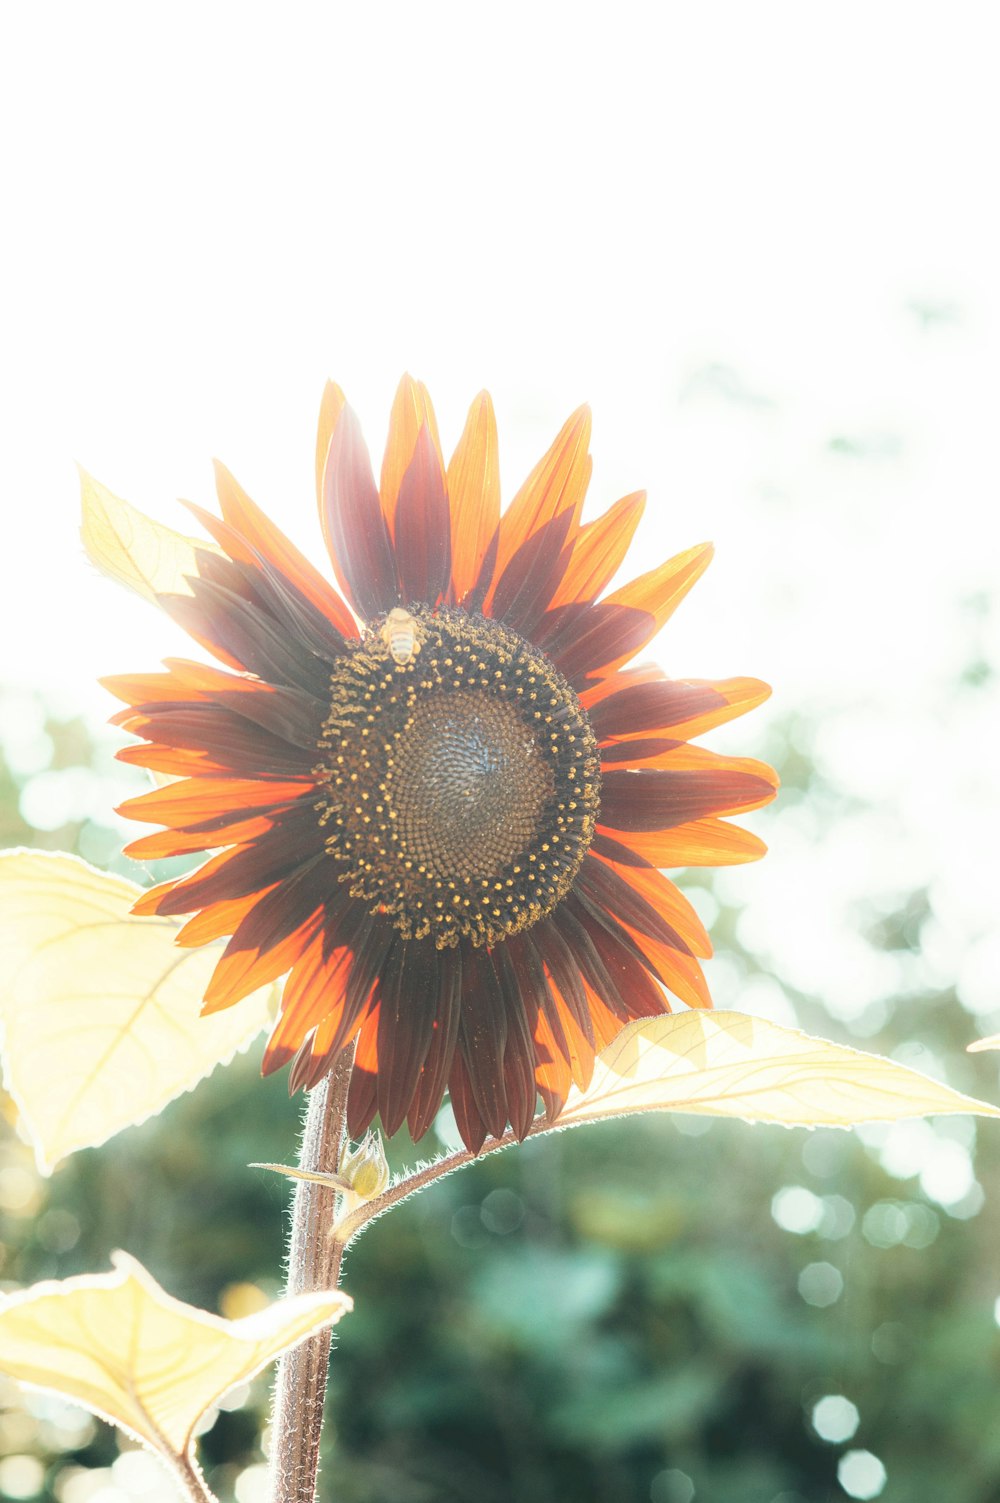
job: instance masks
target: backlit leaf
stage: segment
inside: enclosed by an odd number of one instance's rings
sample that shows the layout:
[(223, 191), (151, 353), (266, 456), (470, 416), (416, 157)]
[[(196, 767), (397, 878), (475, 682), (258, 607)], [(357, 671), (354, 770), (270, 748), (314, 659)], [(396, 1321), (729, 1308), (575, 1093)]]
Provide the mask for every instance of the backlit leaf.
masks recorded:
[(183, 949), (174, 945), (178, 924), (168, 919), (135, 917), (128, 911), (142, 889), (128, 880), (96, 870), (74, 856), (33, 851), (0, 853), (0, 1020), (3, 1024), (5, 1083), (16, 1102), (44, 1174), (76, 1149), (100, 1144), (124, 1127), (144, 1121), (250, 1043), (268, 1021), (275, 988), (265, 988), (235, 1007), (201, 1018), (199, 1008), (221, 948)]
[(221, 553), (214, 543), (188, 537), (146, 516), (130, 503), (118, 497), (81, 469), (82, 524), (81, 537), (88, 556), (99, 569), (153, 603), (161, 593), (191, 594), (185, 576), (198, 574), (196, 550)]
[(592, 1082), (586, 1091), (572, 1090), (556, 1122), (565, 1125), (635, 1112), (667, 1110), (790, 1125), (842, 1126), (933, 1114), (973, 1113), (1000, 1117), (998, 1108), (962, 1094), (903, 1065), (741, 1013), (692, 1011), (633, 1022), (599, 1055)]
[(350, 1297), (333, 1290), (285, 1299), (242, 1319), (230, 1321), (190, 1306), (166, 1294), (140, 1264), (121, 1251), (113, 1256), (114, 1272), (42, 1283), (0, 1300), (0, 1370), (17, 1380), (70, 1398), (171, 1457), (187, 1457), (199, 1420), (229, 1389), (248, 1380), (281, 1353), (351, 1309)]

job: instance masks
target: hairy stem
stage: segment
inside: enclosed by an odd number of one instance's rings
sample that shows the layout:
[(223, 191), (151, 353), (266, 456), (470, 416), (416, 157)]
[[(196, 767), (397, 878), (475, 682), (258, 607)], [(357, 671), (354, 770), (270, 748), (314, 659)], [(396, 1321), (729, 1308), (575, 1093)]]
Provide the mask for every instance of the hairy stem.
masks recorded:
[(188, 1498), (194, 1503), (218, 1503), (215, 1495), (209, 1490), (199, 1467), (192, 1455), (171, 1455), (170, 1459), (176, 1476)]
[[(330, 1329), (325, 1329), (285, 1354), (280, 1362), (273, 1407), (270, 1470), (270, 1503), (314, 1503), (331, 1341)], [(336, 1216), (336, 1191), (313, 1181), (296, 1182), (285, 1294), (290, 1295), (338, 1287), (344, 1243), (330, 1235)], [(354, 1055), (353, 1046), (341, 1053), (333, 1072), (310, 1092), (298, 1167), (308, 1172), (337, 1173), (345, 1134), (347, 1095)]]

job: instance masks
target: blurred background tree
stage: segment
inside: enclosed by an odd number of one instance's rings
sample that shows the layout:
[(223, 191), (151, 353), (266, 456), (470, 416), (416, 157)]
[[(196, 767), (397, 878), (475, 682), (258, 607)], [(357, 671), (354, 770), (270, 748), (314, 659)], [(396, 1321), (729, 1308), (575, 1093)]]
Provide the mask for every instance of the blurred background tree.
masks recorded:
[[(985, 1503), (1000, 1499), (1000, 1436), (992, 1422), (1000, 1379), (996, 1322), (998, 1212), (984, 1192), (1000, 1168), (999, 1135), (964, 1118), (847, 1133), (786, 1131), (689, 1117), (650, 1117), (535, 1141), (448, 1178), (374, 1227), (348, 1257), (346, 1283), (357, 1309), (337, 1334), (321, 1495), (352, 1503), (817, 1503), (847, 1497)], [(176, 1295), (232, 1316), (247, 1312), (279, 1292), (287, 1189), (280, 1179), (246, 1167), (251, 1160), (294, 1161), (299, 1111), (280, 1077), (261, 1082), (254, 1050), (152, 1121), (70, 1161), (49, 1180), (39, 1179), (6, 1101), (0, 1159), (4, 1288), (105, 1267), (111, 1248), (126, 1247)], [(768, 924), (808, 925), (808, 842), (836, 837), (869, 845), (883, 813), (837, 781), (825, 738), (774, 718), (755, 749), (783, 770), (785, 795), (756, 822), (776, 850), (752, 875), (693, 873), (686, 889), (711, 926), (719, 955), (710, 973), (718, 1000), (898, 1057), (989, 1099), (998, 1093), (995, 1061), (963, 1050), (990, 1022), (990, 984), (973, 976), (960, 999), (933, 962), (941, 922), (925, 887), (887, 892), (872, 879), (870, 902), (843, 915), (853, 985), (845, 990), (814, 956), (815, 995), (782, 983), (772, 961)], [(89, 860), (153, 880), (169, 866), (138, 869), (118, 856), (123, 835), (110, 808), (134, 789), (139, 775), (112, 762), (113, 739), (21, 692), (4, 701), (0, 828), (5, 843), (77, 850)], [(171, 1488), (154, 1463), (77, 1409), (5, 1386), (0, 1391), (0, 1497), (78, 1503), (165, 1503)], [(263, 1501), (268, 1377), (231, 1397), (202, 1441), (210, 1483), (223, 1500)], [(954, 684), (955, 704), (973, 703), (993, 677), (976, 648)], [(801, 890), (794, 912), (774, 908), (790, 868)], [(771, 890), (749, 919), (738, 898), (763, 879)], [(400, 1140), (391, 1145), (396, 1166), (418, 1153)], [(445, 1111), (428, 1146), (450, 1141)], [(982, 602), (965, 612), (976, 641)]]

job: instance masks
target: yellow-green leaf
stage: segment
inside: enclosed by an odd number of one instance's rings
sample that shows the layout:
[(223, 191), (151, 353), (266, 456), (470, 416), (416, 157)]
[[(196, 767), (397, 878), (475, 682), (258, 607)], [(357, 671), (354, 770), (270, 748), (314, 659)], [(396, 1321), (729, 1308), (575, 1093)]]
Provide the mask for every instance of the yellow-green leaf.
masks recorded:
[(0, 853), (0, 1019), (3, 1023), (5, 1078), (44, 1174), (76, 1149), (98, 1145), (123, 1128), (147, 1119), (252, 1042), (269, 1019), (275, 988), (266, 988), (232, 1008), (202, 1018), (198, 1012), (220, 948), (184, 949), (174, 944), (178, 926), (170, 919), (133, 917), (129, 910), (142, 889), (128, 880), (96, 870), (74, 856), (24, 850)]
[(81, 468), (80, 472), (82, 509), (81, 537), (88, 556), (98, 568), (153, 603), (161, 593), (191, 594), (185, 576), (198, 574), (196, 550), (221, 553), (214, 543), (186, 536), (146, 516), (130, 503), (116, 496)]
[(730, 1117), (787, 1125), (843, 1126), (932, 1114), (974, 1113), (1000, 1117), (1000, 1109), (960, 1093), (903, 1065), (741, 1013), (692, 1011), (633, 1022), (599, 1055), (591, 1084), (585, 1092), (572, 1090), (556, 1122), (565, 1125), (629, 1113), (662, 1110)]
[(113, 1256), (114, 1272), (42, 1283), (0, 1300), (0, 1370), (18, 1380), (74, 1400), (171, 1457), (187, 1457), (200, 1418), (231, 1388), (251, 1378), (280, 1354), (351, 1309), (350, 1297), (333, 1290), (285, 1299), (241, 1320), (230, 1321), (190, 1306), (166, 1294), (140, 1264), (121, 1251)]

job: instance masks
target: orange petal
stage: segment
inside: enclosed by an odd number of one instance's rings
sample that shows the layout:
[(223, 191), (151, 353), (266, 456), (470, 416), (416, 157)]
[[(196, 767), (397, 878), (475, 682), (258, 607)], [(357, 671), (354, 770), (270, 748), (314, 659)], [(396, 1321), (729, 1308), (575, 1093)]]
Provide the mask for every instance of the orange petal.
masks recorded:
[[(762, 681), (743, 676), (722, 680), (684, 679), (684, 684), (709, 689), (719, 699), (711, 708), (682, 720), (672, 718), (662, 726), (623, 733), (619, 736), (609, 736), (601, 747), (613, 747), (615, 741), (659, 737), (666, 735), (675, 740), (689, 741), (716, 727), (752, 710), (770, 697), (771, 687)], [(636, 683), (652, 681), (653, 675), (642, 677), (622, 674), (616, 678), (608, 679), (581, 698), (589, 710), (609, 694)], [(656, 677), (665, 677), (661, 672)]]
[[(206, 773), (219, 774), (227, 771), (227, 765), (212, 759), (206, 752), (187, 749), (179, 749), (151, 742), (146, 744), (121, 748), (115, 753), (116, 759), (130, 765), (136, 765), (158, 772), (180, 777), (185, 777)], [(141, 733), (126, 726), (135, 734)]]
[(484, 391), (472, 402), (463, 432), (447, 469), (447, 488), (451, 511), (453, 596), (460, 602), (475, 583), (488, 547), (496, 531), (500, 516), (500, 488), (498, 446), (495, 415), (489, 394)]
[(692, 1008), (711, 1008), (713, 1003), (706, 979), (696, 958), (685, 955), (633, 930), (629, 930), (633, 939), (645, 952), (655, 964), (661, 982), (685, 1005)]
[(660, 680), (666, 677), (664, 670), (655, 664), (643, 664), (630, 669), (614, 671), (594, 685), (580, 694), (581, 704), (588, 710), (612, 693), (617, 693), (622, 689)]
[(617, 605), (645, 613), (651, 618), (648, 631), (639, 644), (601, 668), (602, 677), (629, 659), (654, 637), (707, 568), (714, 554), (713, 544), (702, 544), (676, 555), (657, 568), (646, 573), (609, 595), (604, 604)]
[(129, 799), (119, 806), (117, 812), (128, 818), (162, 824), (173, 824), (181, 828), (219, 816), (255, 808), (259, 810), (292, 801), (308, 793), (316, 787), (312, 781), (264, 782), (260, 780), (189, 778)]
[(273, 829), (282, 811), (272, 811), (267, 815), (246, 819), (240, 817), (240, 811), (233, 811), (232, 822), (215, 823), (211, 831), (198, 830), (187, 832), (169, 829), (139, 838), (124, 847), (123, 854), (135, 860), (153, 860), (185, 854), (199, 853), (233, 844), (245, 844), (256, 840)]
[[(360, 1026), (355, 1061), (358, 1068), (376, 1075), (378, 1068), (378, 1034), (379, 1008), (377, 1004)], [(335, 1039), (335, 1027), (331, 1025), (332, 1020), (326, 1019), (317, 1032), (314, 1051), (318, 1054), (327, 1052)]]
[(417, 382), (407, 373), (401, 379), (395, 395), (390, 416), (388, 438), (380, 477), (380, 496), (382, 509), (389, 527), (390, 535), (394, 535), (394, 519), (401, 481), (412, 459), (420, 429), (426, 424), (443, 471), (444, 467), (436, 419), (429, 395), (423, 383)]
[(645, 506), (645, 492), (637, 492), (618, 501), (605, 513), (582, 528), (573, 546), (572, 556), (565, 575), (548, 608), (553, 609), (561, 605), (595, 599), (611, 580), (625, 558)]
[(285, 1064), (300, 1046), (308, 1033), (329, 1018), (331, 1036), (341, 1017), (345, 998), (345, 984), (353, 952), (345, 948), (334, 950), (324, 961), (323, 954), (324, 937), (321, 930), (307, 946), (295, 964), (284, 989), (280, 1014), (270, 1038), (262, 1064), (262, 1074), (268, 1074)]
[(240, 950), (220, 958), (205, 993), (201, 1013), (206, 1015), (225, 1009), (289, 970), (302, 953), (317, 923), (317, 915), (313, 914), (281, 942), (264, 950)]
[(216, 488), (225, 521), (293, 583), (299, 590), (345, 637), (357, 637), (357, 626), (346, 604), (327, 581), (248, 496), (221, 462), (215, 461)]
[(322, 509), (323, 491), (323, 478), (332, 435), (345, 404), (345, 396), (340, 387), (331, 381), (327, 381), (321, 402), (317, 432), (315, 465), (316, 471), (316, 485), (318, 506)]
[(564, 1103), (572, 1082), (572, 1072), (556, 1041), (550, 1024), (543, 1011), (539, 1010), (536, 1020), (533, 1041), (535, 1049), (535, 1078), (539, 1089), (559, 1099), (560, 1103)]
[[(204, 691), (191, 689), (170, 673), (151, 673), (147, 674), (122, 674), (102, 677), (97, 681), (109, 692), (129, 706), (167, 702), (187, 702), (193, 700), (208, 700), (211, 696)], [(241, 682), (233, 675), (224, 675), (234, 688)]]
[(212, 904), (187, 920), (178, 931), (175, 942), (182, 947), (199, 948), (208, 943), (233, 934), (243, 919), (262, 898), (274, 890), (277, 884), (267, 887), (241, 898), (224, 900)]
[(98, 681), (111, 693), (128, 704), (137, 706), (154, 703), (211, 700), (220, 692), (237, 691), (274, 693), (273, 687), (239, 674), (228, 673), (214, 666), (183, 659), (168, 658), (164, 660), (167, 673), (133, 674), (106, 676)]
[(735, 677), (726, 680), (712, 681), (689, 680), (693, 683), (704, 682), (722, 696), (725, 703), (716, 708), (671, 727), (671, 735), (690, 740), (751, 710), (768, 699), (772, 691), (769, 685), (757, 679), (746, 677)]
[(686, 823), (670, 830), (636, 833), (601, 829), (603, 833), (627, 847), (655, 867), (713, 866), (735, 864), (758, 859), (766, 853), (766, 846), (760, 838), (748, 831), (718, 818), (712, 817)]
[[(229, 861), (239, 848), (218, 851), (190, 873), (186, 873), (183, 879), (170, 880), (147, 889), (133, 904), (131, 912), (141, 916), (157, 914), (164, 899), (176, 893), (186, 893), (189, 884), (213, 876), (227, 865)], [(189, 907), (197, 907), (196, 903), (191, 903)], [(257, 891), (256, 896), (261, 896), (261, 892)]]
[(588, 449), (591, 431), (591, 415), (588, 406), (582, 406), (571, 415), (548, 451), (535, 467), (500, 519), (498, 553), (493, 577), (497, 581), (515, 553), (535, 532), (568, 507), (573, 514), (568, 536), (572, 540), (575, 534), (592, 467)]
[[(616, 1038), (623, 1028), (623, 1020), (608, 1007), (585, 980), (583, 984), (587, 1000), (588, 1010), (593, 1026), (597, 1051), (604, 1049)], [(664, 998), (664, 1011), (670, 1011), (668, 1000)]]
[[(595, 1042), (588, 1038), (577, 1017), (574, 1007), (568, 1003), (551, 973), (546, 967), (551, 992), (557, 1008), (569, 1054), (568, 1064), (572, 1081), (582, 1090), (588, 1086), (593, 1075), (595, 1052)], [(580, 977), (586, 996), (588, 1016), (592, 1010), (589, 1005), (594, 996)]]

